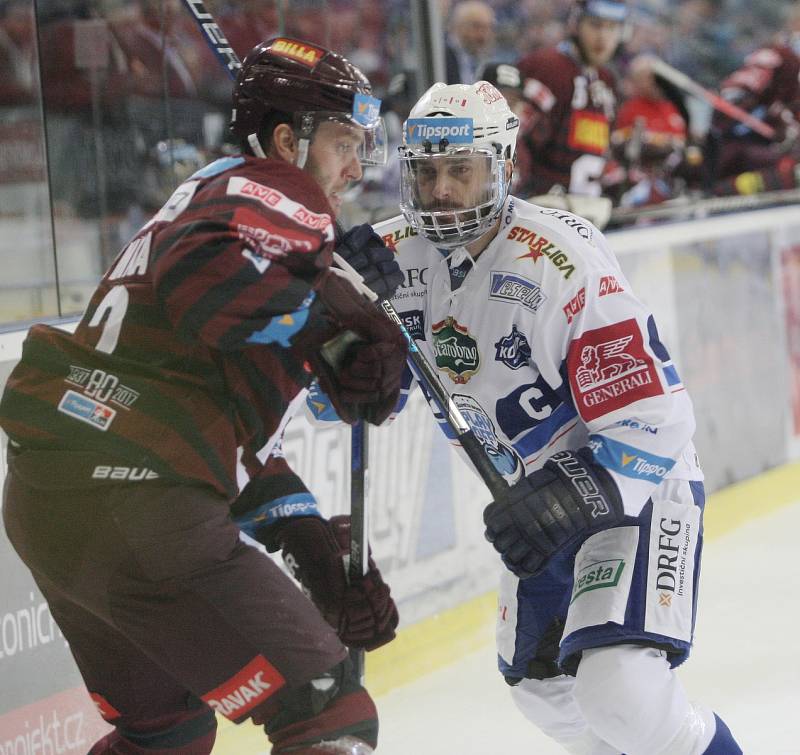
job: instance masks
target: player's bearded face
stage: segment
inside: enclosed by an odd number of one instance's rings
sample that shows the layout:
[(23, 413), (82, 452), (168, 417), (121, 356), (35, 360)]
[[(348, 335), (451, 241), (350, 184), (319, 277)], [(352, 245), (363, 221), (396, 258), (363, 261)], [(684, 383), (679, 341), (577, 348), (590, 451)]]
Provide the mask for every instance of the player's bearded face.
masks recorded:
[[(491, 168), (491, 158), (483, 154), (455, 154), (422, 156), (414, 166), (419, 209), (440, 212), (454, 211), (474, 208), (484, 203), (490, 198), (492, 185)], [(442, 220), (447, 222), (447, 216), (443, 216)]]

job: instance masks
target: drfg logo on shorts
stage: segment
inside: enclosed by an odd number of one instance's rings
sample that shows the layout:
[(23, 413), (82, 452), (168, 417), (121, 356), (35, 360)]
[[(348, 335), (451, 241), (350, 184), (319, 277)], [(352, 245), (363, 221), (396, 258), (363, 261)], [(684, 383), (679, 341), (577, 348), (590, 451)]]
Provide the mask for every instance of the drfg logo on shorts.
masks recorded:
[(652, 511), (648, 567), (648, 586), (645, 613), (645, 630), (687, 641), (691, 640), (694, 608), (694, 575), (696, 552), (700, 539), (700, 509), (690, 502), (654, 501)]
[(433, 348), (437, 368), (446, 372), (455, 383), (464, 384), (477, 372), (480, 366), (480, 359), (476, 340), (469, 333), (467, 328), (461, 325), (452, 317), (448, 317), (444, 320), (432, 325), (433, 343)]
[(202, 696), (203, 700), (217, 712), (234, 721), (240, 720), (246, 713), (269, 697), (284, 685), (285, 681), (281, 674), (260, 654), (232, 677), (214, 689)]

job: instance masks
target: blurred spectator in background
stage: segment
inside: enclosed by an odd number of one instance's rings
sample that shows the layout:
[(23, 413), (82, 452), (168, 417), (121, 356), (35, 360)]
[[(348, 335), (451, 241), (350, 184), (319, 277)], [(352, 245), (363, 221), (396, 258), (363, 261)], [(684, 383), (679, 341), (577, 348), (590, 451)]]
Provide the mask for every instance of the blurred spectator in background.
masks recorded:
[(470, 84), (477, 80), (477, 73), (481, 66), (491, 58), (494, 52), (496, 19), (492, 6), (481, 0), (463, 0), (452, 7), (445, 50), (446, 60), (446, 75), (447, 83), (453, 84), (457, 83)]
[[(528, 123), (533, 116), (532, 108), (523, 95), (523, 85), (521, 73), (517, 66), (505, 63), (492, 62), (487, 64), (480, 70), (478, 78), (489, 82), (495, 86), (505, 98), (510, 108), (520, 119), (521, 124)], [(520, 177), (529, 173), (528, 163), (520, 130), (518, 132), (516, 157), (517, 161), (512, 180), (512, 193), (516, 193), (516, 189), (520, 184)], [(523, 162), (518, 161), (524, 152)]]
[(664, 80), (654, 75), (649, 55), (640, 55), (632, 60), (622, 84), (624, 99), (620, 106), (611, 138), (613, 160), (609, 164), (603, 177), (604, 193), (613, 196), (615, 202), (624, 206), (654, 204), (673, 197), (685, 187), (689, 169), (698, 164), (701, 159), (697, 147), (687, 148), (689, 115), (681, 95)]
[(735, 14), (731, 12), (729, 0), (682, 0), (678, 3), (671, 3), (668, 11), (672, 18), (670, 43), (666, 52), (667, 61), (707, 88), (714, 88), (725, 73), (733, 69), (741, 58), (741, 51), (737, 50), (736, 42), (741, 35), (734, 22)]
[(566, 37), (566, 24), (572, 0), (559, 0), (555, 2), (543, 3), (536, 0), (531, 1), (517, 6), (517, 13), (514, 19), (507, 17), (499, 30), (499, 39), (503, 49), (513, 47), (518, 54), (511, 61), (516, 62), (522, 56), (534, 50), (556, 45)]
[(167, 93), (174, 98), (192, 98), (197, 96), (198, 90), (195, 75), (200, 73), (204, 41), (197, 34), (192, 20), (183, 8), (180, 0), (140, 0), (132, 6), (134, 13), (115, 19), (112, 23), (113, 32), (125, 54), (129, 75), (126, 89), (127, 93), (154, 98), (163, 96), (166, 82)]
[(519, 115), (523, 112), (525, 104), (522, 87), (522, 78), (519, 70), (515, 65), (496, 62), (490, 62), (481, 68), (478, 74), (478, 80), (484, 80), (493, 84), (503, 95), (512, 111)]
[(38, 96), (35, 90), (35, 33), (33, 9), (29, 0), (4, 0), (0, 5), (0, 107), (33, 104)]
[(615, 76), (607, 66), (620, 45), (627, 16), (626, 4), (621, 0), (574, 0), (568, 24), (570, 37), (556, 46), (532, 52), (517, 64), (523, 79), (523, 94), (530, 108), (522, 124), (518, 169), (520, 174), (517, 192), (524, 197), (539, 195), (532, 201), (542, 204), (541, 194), (562, 194), (599, 196), (601, 192), (600, 178), (607, 159), (610, 131), (616, 108)]
[(787, 189), (796, 187), (795, 168), (800, 151), (798, 147), (800, 104), (800, 59), (790, 45), (794, 35), (787, 32), (773, 44), (765, 46), (747, 56), (742, 66), (723, 80), (720, 92), (722, 97), (764, 122), (775, 131), (771, 140), (752, 131), (749, 127), (720, 112), (714, 114), (707, 142), (707, 157), (712, 191), (716, 194), (750, 194), (768, 190)]
[[(279, 20), (275, 0), (237, 0), (236, 4), (222, 4), (217, 22), (236, 53), (242, 59), (259, 43), (274, 36), (278, 30)], [(230, 87), (228, 87), (228, 99), (230, 95)]]

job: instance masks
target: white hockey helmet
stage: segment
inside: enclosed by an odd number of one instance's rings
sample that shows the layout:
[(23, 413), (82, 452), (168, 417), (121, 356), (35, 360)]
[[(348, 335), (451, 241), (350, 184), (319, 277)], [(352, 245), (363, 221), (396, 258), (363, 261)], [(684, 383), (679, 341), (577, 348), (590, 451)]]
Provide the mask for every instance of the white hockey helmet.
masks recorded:
[(510, 176), (506, 178), (506, 164), (514, 159), (519, 121), (500, 92), (489, 82), (479, 81), (471, 85), (435, 83), (422, 97), (412, 109), (403, 129), (403, 143), (400, 148), (401, 180), (401, 210), (414, 229), (441, 248), (461, 246), (480, 237), (492, 227), (501, 211), (509, 190)]

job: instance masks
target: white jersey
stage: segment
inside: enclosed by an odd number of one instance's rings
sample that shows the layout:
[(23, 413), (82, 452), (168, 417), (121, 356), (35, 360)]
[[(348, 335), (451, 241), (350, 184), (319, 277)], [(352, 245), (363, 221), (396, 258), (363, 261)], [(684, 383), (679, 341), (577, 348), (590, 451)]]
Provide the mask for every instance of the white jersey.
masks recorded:
[(540, 467), (554, 452), (589, 445), (598, 463), (607, 468), (620, 489), (627, 515), (638, 515), (655, 487), (665, 478), (702, 480), (691, 439), (695, 428), (692, 404), (665, 347), (660, 342), (653, 316), (633, 292), (604, 236), (588, 222), (568, 212), (540, 207), (510, 196), (504, 206), (498, 234), (474, 262), (465, 248), (442, 252), (414, 232), (402, 215), (376, 225), (375, 230), (395, 252), (406, 279), (392, 301), (410, 332), (499, 469), (510, 482)]

